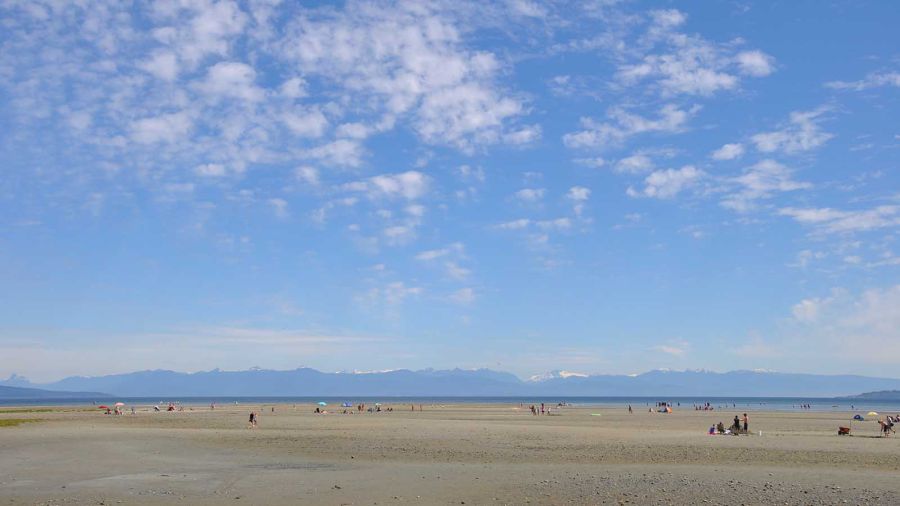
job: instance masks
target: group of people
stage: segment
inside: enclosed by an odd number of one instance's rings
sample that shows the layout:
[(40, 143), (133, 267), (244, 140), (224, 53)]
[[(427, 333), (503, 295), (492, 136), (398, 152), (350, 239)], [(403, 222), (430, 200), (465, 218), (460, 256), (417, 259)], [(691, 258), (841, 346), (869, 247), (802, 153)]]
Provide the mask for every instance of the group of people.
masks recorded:
[(881, 428), (882, 435), (886, 437), (896, 433), (894, 427), (895, 423), (900, 423), (900, 414), (896, 418), (889, 415), (883, 420), (878, 420)]
[(749, 434), (749, 417), (747, 413), (743, 413), (742, 417), (735, 415), (732, 425), (726, 429), (723, 422), (719, 422), (714, 426), (710, 427), (709, 432), (710, 435), (721, 434)]
[[(532, 415), (539, 415), (550, 414), (552, 408), (545, 406), (545, 403), (541, 403), (539, 407), (535, 405), (531, 405), (530, 408)], [(558, 406), (559, 407), (563, 406), (561, 402)]]

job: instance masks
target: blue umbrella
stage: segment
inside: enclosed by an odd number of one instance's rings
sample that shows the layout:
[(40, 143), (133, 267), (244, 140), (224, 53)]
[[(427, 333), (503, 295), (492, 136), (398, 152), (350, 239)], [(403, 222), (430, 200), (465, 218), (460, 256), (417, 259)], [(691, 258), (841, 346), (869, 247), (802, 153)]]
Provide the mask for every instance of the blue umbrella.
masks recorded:
[(319, 402), (318, 405), (321, 406), (327, 406), (327, 403), (323, 402)]

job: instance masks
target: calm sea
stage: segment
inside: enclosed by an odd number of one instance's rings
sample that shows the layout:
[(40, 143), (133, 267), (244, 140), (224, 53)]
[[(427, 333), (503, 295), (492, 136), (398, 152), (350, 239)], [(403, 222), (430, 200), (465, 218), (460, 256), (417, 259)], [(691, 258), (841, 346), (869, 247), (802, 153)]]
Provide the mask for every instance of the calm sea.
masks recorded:
[(319, 397), (300, 396), (296, 397), (145, 397), (54, 399), (0, 399), (0, 406), (90, 406), (120, 402), (137, 407), (159, 405), (163, 406), (171, 402), (186, 406), (208, 406), (212, 403), (222, 405), (307, 404), (324, 402), (333, 407), (346, 402), (354, 405), (360, 403), (373, 404), (381, 401), (385, 406), (392, 405), (422, 404), (426, 405), (445, 404), (494, 404), (527, 405), (545, 403), (549, 405), (560, 403), (588, 407), (626, 407), (630, 404), (634, 409), (654, 407), (657, 402), (669, 402), (677, 409), (693, 409), (693, 405), (704, 405), (708, 403), (716, 409), (745, 409), (787, 411), (807, 410), (806, 405), (813, 411), (847, 411), (900, 413), (900, 400), (869, 400), (838, 398), (789, 397), (550, 397), (389, 397), (354, 396), (338, 397), (325, 396)]

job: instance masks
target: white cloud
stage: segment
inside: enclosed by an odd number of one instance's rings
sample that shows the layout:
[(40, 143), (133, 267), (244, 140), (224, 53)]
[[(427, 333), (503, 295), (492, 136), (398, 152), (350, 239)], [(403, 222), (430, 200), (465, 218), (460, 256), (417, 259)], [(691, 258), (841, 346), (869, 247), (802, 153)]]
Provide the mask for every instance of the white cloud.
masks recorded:
[(457, 168), (457, 172), (461, 180), (465, 182), (473, 181), (474, 182), (483, 183), (486, 179), (485, 171), (479, 167), (472, 167), (468, 165), (463, 165)]
[(653, 119), (628, 112), (621, 108), (617, 107), (610, 109), (606, 115), (610, 122), (599, 123), (592, 119), (586, 117), (581, 119), (583, 130), (576, 132), (565, 134), (563, 138), (565, 144), (572, 148), (603, 148), (615, 146), (635, 135), (652, 132), (675, 133), (682, 131), (688, 119), (700, 109), (696, 106), (684, 111), (674, 104), (667, 104), (660, 109), (657, 118)]
[(858, 81), (834, 81), (826, 83), (827, 87), (835, 89), (844, 90), (861, 91), (877, 87), (887, 86), (900, 87), (900, 72), (877, 72), (870, 74), (863, 79)]
[(301, 109), (286, 111), (279, 117), (292, 133), (300, 137), (317, 138), (324, 135), (329, 125), (328, 120), (322, 112), (317, 110), (306, 111)]
[(725, 196), (720, 203), (724, 206), (739, 212), (745, 212), (753, 209), (758, 200), (769, 198), (776, 193), (812, 188), (811, 184), (804, 182), (800, 182), (792, 180), (792, 171), (787, 167), (771, 159), (765, 159), (752, 166), (745, 169), (742, 175), (729, 181), (738, 185), (738, 190)]
[(306, 81), (299, 77), (294, 77), (283, 82), (279, 89), (282, 96), (291, 99), (302, 98), (308, 95), (306, 88)]
[(176, 22), (175, 27), (158, 28), (155, 32), (156, 38), (162, 43), (169, 46), (178, 53), (179, 57), (192, 65), (196, 65), (206, 56), (212, 54), (224, 56), (228, 53), (230, 41), (242, 32), (247, 22), (247, 17), (236, 2), (227, 0), (218, 2), (156, 3), (152, 5), (153, 12), (162, 22)]
[(310, 186), (316, 187), (320, 185), (319, 172), (315, 167), (307, 166), (299, 166), (294, 171), (294, 175), (296, 179)]
[(873, 364), (896, 364), (900, 359), (900, 284), (881, 288), (875, 288), (856, 294), (840, 289), (834, 289), (828, 297), (805, 299), (793, 307), (792, 311), (798, 325), (795, 338), (808, 343), (815, 349), (824, 350), (845, 361), (854, 359)]
[(689, 344), (686, 342), (680, 341), (671, 343), (658, 345), (653, 347), (653, 350), (679, 358), (684, 357), (689, 349)]
[(475, 301), (476, 295), (474, 289), (467, 287), (466, 288), (462, 288), (452, 293), (450, 297), (451, 300), (456, 303), (465, 305), (470, 304)]
[(820, 147), (834, 136), (822, 130), (820, 124), (827, 109), (821, 108), (813, 111), (796, 111), (791, 113), (788, 124), (777, 130), (753, 135), (752, 140), (759, 151), (766, 153), (781, 151), (790, 154), (810, 150)]
[(179, 70), (179, 66), (176, 55), (169, 51), (160, 51), (155, 53), (148, 59), (138, 64), (140, 68), (160, 79), (171, 82), (177, 79)]
[(519, 190), (515, 193), (515, 197), (520, 200), (524, 202), (533, 203), (539, 201), (543, 199), (545, 193), (545, 189), (541, 188), (526, 188)]
[(600, 157), (594, 157), (592, 158), (580, 158), (573, 160), (578, 164), (594, 168), (601, 168), (606, 165), (606, 160)]
[(566, 194), (566, 199), (573, 201), (573, 211), (576, 216), (580, 217), (584, 210), (586, 203), (589, 199), (592, 191), (588, 188), (579, 186), (572, 186)]
[(167, 143), (173, 143), (184, 140), (190, 133), (193, 127), (193, 122), (188, 112), (177, 112), (179, 113), (164, 114), (157, 116), (134, 121), (131, 125), (131, 137), (134, 141), (142, 144)]
[(351, 123), (344, 123), (338, 126), (336, 130), (336, 136), (355, 139), (366, 139), (375, 129), (368, 126), (360, 122), (353, 122)]
[(545, 220), (538, 220), (534, 222), (533, 221), (534, 225), (543, 230), (566, 230), (571, 228), (572, 224), (572, 220), (568, 218), (564, 217), (560, 218)]
[(503, 135), (502, 139), (505, 144), (516, 145), (521, 145), (530, 144), (540, 139), (542, 132), (540, 125), (532, 125), (513, 131), (509, 132)]
[[(674, 9), (650, 11), (651, 22), (643, 39), (635, 47), (643, 49), (641, 57), (634, 61), (622, 63), (618, 66), (617, 77), (624, 85), (631, 86), (646, 80), (652, 80), (665, 97), (681, 94), (709, 96), (719, 91), (737, 89), (740, 81), (735, 72), (750, 76), (759, 77), (770, 74), (774, 70), (773, 58), (757, 50), (745, 51), (733, 55), (733, 49), (727, 44), (717, 44), (696, 35), (689, 35), (676, 30), (686, 22), (687, 15)], [(629, 57), (631, 52), (613, 46), (622, 56)]]
[(531, 224), (531, 220), (523, 218), (502, 223), (496, 226), (496, 228), (507, 230), (518, 230), (527, 228)]
[(317, 159), (329, 164), (341, 166), (357, 167), (362, 163), (363, 149), (361, 145), (357, 142), (345, 139), (338, 139), (338, 140), (312, 148), (306, 153), (309, 158)]
[(238, 62), (221, 62), (210, 67), (205, 80), (197, 86), (206, 95), (216, 99), (227, 98), (236, 99), (251, 102), (261, 101), (265, 96), (265, 91), (255, 85), (256, 73), (252, 67), (244, 63)]
[(704, 172), (695, 168), (694, 166), (688, 165), (678, 169), (669, 169), (656, 171), (647, 176), (644, 181), (645, 185), (642, 190), (636, 190), (630, 187), (626, 190), (628, 195), (634, 197), (648, 197), (664, 199), (671, 198), (675, 196), (682, 191), (692, 186), (705, 176)]
[[(125, 2), (64, 2), (46, 8), (33, 1), (34, 8), (51, 14), (46, 22), (19, 23), (5, 35), (0, 86), (21, 135), (36, 138), (48, 128), (55, 129), (99, 167), (114, 165), (146, 171), (182, 171), (194, 176), (197, 165), (211, 159), (237, 174), (256, 167), (289, 166), (314, 160), (326, 165), (360, 167), (367, 153), (361, 141), (371, 135), (396, 129), (412, 130), (423, 142), (452, 145), (469, 151), (491, 144), (530, 144), (541, 138), (541, 126), (523, 121), (528, 112), (525, 96), (507, 86), (506, 59), (479, 44), (480, 32), (473, 27), (471, 9), (452, 9), (445, 5), (355, 1), (341, 6), (292, 6), (265, 1), (193, 0), (150, 3), (139, 9)], [(4, 19), (29, 18), (16, 3), (2, 7)]]
[(465, 249), (463, 243), (454, 243), (444, 248), (423, 251), (416, 255), (416, 260), (423, 261), (431, 261), (451, 255), (461, 255)]
[(653, 169), (654, 167), (653, 161), (647, 155), (641, 154), (635, 154), (619, 160), (616, 164), (614, 168), (615, 171), (621, 173), (636, 174), (645, 173)]
[(403, 173), (377, 175), (366, 180), (348, 184), (343, 187), (348, 190), (364, 192), (371, 199), (393, 199), (402, 198), (408, 200), (417, 200), (427, 193), (431, 179), (419, 171), (408, 171)]
[(447, 275), (452, 278), (458, 280), (462, 280), (466, 279), (470, 276), (471, 272), (468, 268), (461, 266), (455, 262), (449, 261), (444, 264)]
[(199, 165), (195, 168), (195, 173), (201, 176), (206, 177), (220, 177), (225, 175), (226, 173), (225, 167), (223, 165), (214, 163), (207, 164)]
[(493, 83), (500, 66), (494, 55), (488, 52), (468, 50), (462, 40), (458, 21), (435, 5), (401, 3), (397, 4), (352, 4), (343, 10), (323, 9), (314, 16), (300, 16), (287, 27), (288, 37), (283, 42), (285, 61), (307, 74), (323, 76), (351, 103), (370, 108), (372, 104), (382, 104), (376, 112), (391, 121), (396, 118), (411, 116), (413, 127), (423, 141), (433, 144), (450, 144), (469, 150), (475, 145), (501, 142), (520, 143), (533, 141), (540, 132), (534, 127), (509, 130), (507, 123), (526, 112), (521, 101), (504, 93)]
[(745, 150), (743, 145), (739, 143), (728, 143), (730, 144), (725, 144), (710, 155), (714, 160), (732, 160), (741, 157)]
[(533, 220), (525, 218), (510, 221), (498, 224), (495, 228), (503, 230), (522, 230), (534, 227), (544, 231), (560, 231), (572, 228), (572, 219), (565, 217), (560, 218), (543, 220)]
[(586, 201), (590, 198), (591, 190), (587, 188), (579, 186), (574, 186), (569, 189), (567, 194), (567, 198), (574, 201)]
[(414, 256), (416, 260), (433, 265), (440, 265), (444, 270), (448, 277), (457, 280), (463, 280), (468, 278), (471, 274), (471, 270), (459, 264), (465, 259), (465, 246), (461, 243), (457, 242), (449, 245), (443, 248), (423, 251)]
[[(421, 226), (426, 210), (425, 206), (418, 204), (409, 204), (402, 208), (402, 213), (395, 213), (386, 209), (382, 209), (376, 212), (385, 222), (381, 233), (385, 242), (390, 245), (402, 245), (410, 242), (416, 237), (418, 228)], [(369, 198), (378, 200), (382, 199), (383, 193), (378, 193), (378, 197), (370, 194)]]
[(687, 15), (684, 13), (676, 9), (660, 9), (658, 10), (651, 10), (648, 14), (652, 21), (651, 30), (670, 29), (683, 25), (687, 20)]
[(815, 251), (807, 249), (800, 251), (797, 255), (797, 261), (794, 266), (802, 268), (806, 268), (812, 260), (820, 260), (826, 257), (827, 255), (820, 251)]
[[(343, 207), (348, 208), (357, 204), (358, 200), (356, 197), (344, 197), (331, 200), (325, 203), (320, 207), (311, 213), (312, 220), (320, 225), (325, 223), (330, 211), (336, 208)], [(359, 224), (352, 224), (347, 226), (350, 231), (359, 231)]]
[(742, 73), (756, 77), (764, 77), (774, 72), (774, 59), (770, 56), (757, 50), (745, 51), (736, 55), (737, 62)]
[(528, 17), (544, 18), (548, 13), (544, 6), (537, 2), (526, 0), (506, 0), (507, 7), (515, 14)]
[(405, 301), (408, 297), (420, 295), (423, 291), (422, 288), (414, 286), (408, 286), (403, 282), (398, 281), (390, 283), (382, 289), (381, 295), (386, 303), (390, 305), (396, 305)]
[(833, 299), (810, 298), (812, 299), (805, 299), (796, 304), (792, 309), (793, 317), (798, 321), (807, 323), (816, 321), (823, 307), (830, 303)]
[(865, 210), (844, 211), (831, 208), (801, 208), (787, 207), (779, 210), (780, 215), (791, 217), (798, 222), (812, 226), (819, 233), (850, 233), (867, 231), (900, 226), (900, 206), (892, 205), (885, 205)]
[(288, 204), (284, 199), (278, 198), (272, 198), (267, 200), (272, 209), (276, 217), (283, 219), (289, 217)]

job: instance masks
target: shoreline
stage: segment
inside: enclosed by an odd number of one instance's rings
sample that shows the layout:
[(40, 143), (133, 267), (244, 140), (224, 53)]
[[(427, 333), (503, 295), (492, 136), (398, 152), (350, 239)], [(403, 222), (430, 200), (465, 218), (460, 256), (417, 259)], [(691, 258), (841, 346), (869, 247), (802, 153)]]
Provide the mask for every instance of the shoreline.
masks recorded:
[[(653, 407), (658, 402), (670, 402), (677, 410), (691, 410), (692, 406), (709, 402), (716, 412), (737, 409), (750, 409), (793, 412), (851, 412), (886, 411), (900, 413), (900, 400), (883, 400), (851, 399), (844, 397), (756, 397), (652, 396), (513, 396), (509, 397), (483, 396), (299, 396), (295, 397), (273, 396), (163, 396), (134, 397), (122, 396), (67, 399), (0, 399), (0, 409), (39, 407), (87, 407), (121, 401), (130, 406), (149, 406), (172, 403), (187, 407), (207, 407), (212, 403), (222, 406), (256, 404), (304, 404), (324, 401), (330, 405), (348, 402), (353, 404), (383, 402), (401, 405), (405, 403), (426, 404), (497, 405), (540, 404), (554, 405), (562, 403), (577, 407), (622, 408), (629, 406), (646, 408)], [(802, 404), (809, 404), (809, 408), (801, 408)]]

